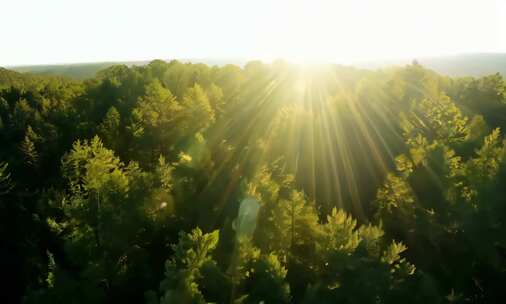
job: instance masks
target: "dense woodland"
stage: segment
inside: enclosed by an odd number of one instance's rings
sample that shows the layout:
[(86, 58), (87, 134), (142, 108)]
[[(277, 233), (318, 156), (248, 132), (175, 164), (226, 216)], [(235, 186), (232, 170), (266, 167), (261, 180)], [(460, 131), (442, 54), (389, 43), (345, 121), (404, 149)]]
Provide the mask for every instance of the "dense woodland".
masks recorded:
[[(506, 76), (506, 54), (502, 53), (472, 53), (448, 56), (426, 57), (417, 58), (417, 61), (426, 68), (428, 68), (442, 74), (455, 77), (468, 77), (466, 76), (480, 77), (496, 73), (500, 73)], [(23, 73), (30, 73), (41, 75), (64, 76), (78, 80), (82, 80), (93, 77), (99, 71), (115, 65), (122, 65), (133, 66), (146, 65), (150, 61), (118, 61), (116, 62), (80, 63), (70, 64), (36, 65), (9, 66), (9, 69)], [(409, 59), (399, 60), (383, 60), (355, 61), (352, 65), (360, 68), (371, 69), (376, 69), (407, 64), (411, 62)], [(248, 62), (244, 59), (239, 59), (199, 58), (188, 58), (186, 59), (178, 59), (184, 63), (203, 63), (209, 65), (216, 65), (220, 66), (228, 64), (243, 66)]]
[(114, 65), (83, 81), (54, 76), (39, 76), (0, 69), (0, 257), (3, 281), (0, 303), (441, 303), (506, 303), (506, 146), (502, 132), (506, 126), (506, 82), (499, 73), (481, 78), (448, 78), (416, 64), (373, 71), (335, 65), (299, 66), (280, 61), (269, 64), (251, 62), (242, 67), (232, 65), (216, 66), (156, 60), (143, 66)]

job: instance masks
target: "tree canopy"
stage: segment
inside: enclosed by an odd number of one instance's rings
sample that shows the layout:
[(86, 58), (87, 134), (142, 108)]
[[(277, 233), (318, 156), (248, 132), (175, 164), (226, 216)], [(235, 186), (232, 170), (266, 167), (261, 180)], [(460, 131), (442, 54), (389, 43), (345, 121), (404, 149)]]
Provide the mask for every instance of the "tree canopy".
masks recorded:
[(216, 66), (157, 60), (142, 66), (112, 65), (86, 80), (24, 74), (0, 68), (0, 247), (1, 270), (6, 280), (0, 302), (5, 303), (401, 303), (504, 303), (506, 275), (506, 143), (503, 134), (506, 123), (506, 82), (499, 73), (479, 78), (449, 78), (417, 64), (371, 71), (336, 65), (305, 67), (278, 61), (271, 64), (251, 62), (242, 67), (232, 65)]

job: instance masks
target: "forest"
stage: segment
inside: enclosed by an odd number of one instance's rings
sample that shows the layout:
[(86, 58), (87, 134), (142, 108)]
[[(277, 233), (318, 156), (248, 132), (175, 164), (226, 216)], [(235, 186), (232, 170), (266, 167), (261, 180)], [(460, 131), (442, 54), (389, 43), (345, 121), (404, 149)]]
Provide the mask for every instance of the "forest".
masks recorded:
[(95, 76), (83, 80), (0, 69), (0, 267), (3, 279), (0, 303), (506, 303), (506, 139), (506, 81), (499, 73), (481, 77), (451, 77), (438, 74), (415, 61), (404, 66), (368, 70), (339, 65), (298, 65), (279, 60), (268, 64), (256, 60), (243, 65), (210, 66), (205, 64), (155, 60), (141, 66), (113, 65), (98, 72)]

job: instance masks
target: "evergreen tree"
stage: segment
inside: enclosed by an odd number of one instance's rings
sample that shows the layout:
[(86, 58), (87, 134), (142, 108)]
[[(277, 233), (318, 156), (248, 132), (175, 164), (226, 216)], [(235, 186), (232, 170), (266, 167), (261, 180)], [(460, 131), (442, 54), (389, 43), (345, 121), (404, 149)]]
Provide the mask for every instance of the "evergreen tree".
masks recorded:
[(36, 148), (35, 143), (39, 138), (39, 136), (34, 132), (30, 126), (28, 126), (23, 140), (20, 145), (20, 149), (24, 157), (26, 164), (33, 167), (37, 166), (39, 158), (39, 155)]
[(11, 179), (10, 174), (8, 171), (8, 164), (4, 162), (0, 162), (0, 195), (4, 195), (6, 194), (12, 189), (13, 185)]
[(161, 295), (159, 303), (206, 303), (204, 296), (199, 289), (198, 281), (201, 279), (201, 270), (207, 263), (214, 263), (210, 255), (217, 245), (220, 232), (216, 231), (205, 235), (198, 227), (190, 233), (181, 232), (179, 235), (179, 242), (172, 246), (175, 255), (165, 263), (165, 279), (161, 282), (160, 287)]

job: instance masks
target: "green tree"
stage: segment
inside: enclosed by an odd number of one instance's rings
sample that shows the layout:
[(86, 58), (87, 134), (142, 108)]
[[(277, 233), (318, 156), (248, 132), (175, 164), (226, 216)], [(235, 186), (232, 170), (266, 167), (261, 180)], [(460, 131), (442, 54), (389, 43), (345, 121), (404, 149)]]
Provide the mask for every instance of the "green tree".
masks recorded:
[(204, 296), (199, 289), (198, 281), (202, 278), (201, 270), (207, 263), (214, 263), (211, 256), (212, 251), (216, 248), (220, 234), (217, 230), (208, 234), (203, 233), (198, 227), (190, 233), (179, 232), (179, 242), (172, 246), (174, 253), (173, 257), (165, 262), (165, 279), (161, 282), (160, 287), (161, 296), (159, 303), (206, 303)]
[[(161, 154), (167, 156), (169, 150), (181, 137), (185, 133), (180, 124), (181, 114), (182, 108), (170, 91), (162, 86), (159, 81), (156, 80), (145, 87), (146, 94), (138, 99), (137, 105), (132, 111), (132, 122), (130, 129), (133, 135), (139, 141), (139, 151), (152, 150), (152, 156)], [(144, 147), (149, 147), (149, 149), (144, 149)]]
[(26, 163), (30, 166), (37, 166), (39, 158), (39, 154), (37, 151), (35, 144), (39, 139), (39, 137), (33, 130), (30, 126), (28, 126), (23, 140), (20, 145), (20, 149), (24, 157)]
[(8, 164), (4, 162), (0, 162), (0, 195), (4, 195), (6, 194), (12, 189), (13, 185), (11, 179), (10, 174), (8, 171)]
[(119, 113), (113, 105), (107, 112), (103, 120), (98, 127), (98, 133), (104, 141), (110, 148), (115, 149), (118, 147), (120, 136), (120, 124), (121, 118)]
[(185, 117), (184, 124), (187, 130), (191, 131), (193, 133), (206, 129), (209, 125), (213, 123), (215, 119), (215, 114), (212, 108), (207, 95), (205, 91), (197, 83), (186, 91), (181, 103), (184, 109), (184, 115)]

